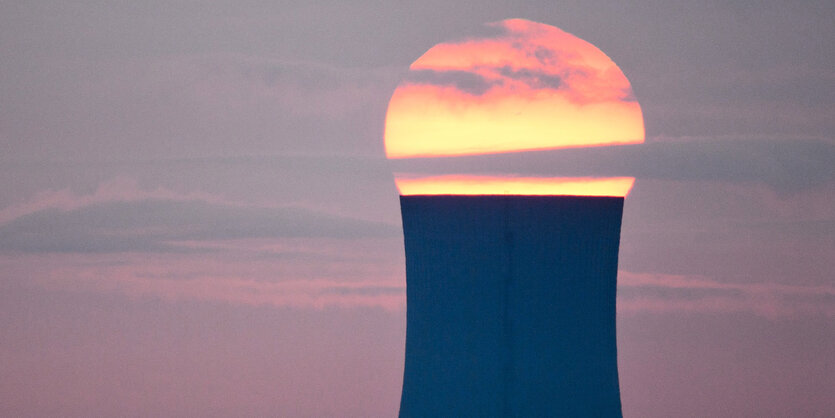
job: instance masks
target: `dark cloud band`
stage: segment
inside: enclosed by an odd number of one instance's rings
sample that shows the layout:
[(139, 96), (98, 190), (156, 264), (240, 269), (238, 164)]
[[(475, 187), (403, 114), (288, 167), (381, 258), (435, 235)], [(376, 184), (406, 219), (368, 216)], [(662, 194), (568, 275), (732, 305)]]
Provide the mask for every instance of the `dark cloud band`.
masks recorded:
[(467, 71), (455, 70), (439, 71), (428, 69), (410, 71), (405, 82), (413, 84), (425, 84), (446, 87), (453, 87), (463, 92), (471, 95), (480, 96), (484, 94), (494, 86), (501, 84), (501, 81), (491, 81), (486, 79), (480, 75)]
[(323, 214), (299, 208), (267, 208), (226, 206), (196, 200), (184, 201), (157, 199), (147, 199), (137, 201), (100, 203), (72, 210), (46, 209), (26, 215), (0, 226), (0, 251), (101, 253), (135, 251), (140, 252), (164, 252), (191, 251), (173, 244), (178, 241), (202, 241), (255, 238), (296, 238), (300, 237), (354, 239), (358, 238), (394, 236), (399, 228), (391, 225)]
[(640, 178), (680, 181), (700, 180), (763, 183), (780, 192), (803, 190), (835, 181), (835, 170), (831, 170), (835, 157), (835, 143), (818, 139), (796, 139), (706, 138), (686, 140), (656, 141), (638, 145), (596, 147), (457, 157), (410, 159), (392, 161), (393, 169), (399, 172), (459, 174), (483, 173), (486, 166), (494, 173), (512, 173), (522, 175), (574, 177), (596, 176), (607, 177), (626, 176)]

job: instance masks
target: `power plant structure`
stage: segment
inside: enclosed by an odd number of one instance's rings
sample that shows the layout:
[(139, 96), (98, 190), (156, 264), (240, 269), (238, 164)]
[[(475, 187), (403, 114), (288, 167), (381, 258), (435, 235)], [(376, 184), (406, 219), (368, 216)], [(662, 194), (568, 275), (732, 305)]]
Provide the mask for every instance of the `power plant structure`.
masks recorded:
[(575, 196), (488, 196), (420, 195), (400, 197), (405, 241), (407, 282), (407, 329), (404, 380), (400, 409), (400, 417), (494, 417), (621, 416), (616, 349), (615, 309), (617, 262), (623, 203), (623, 197)]
[(636, 179), (555, 170), (542, 163), (554, 149), (583, 147), (628, 146), (644, 142), (643, 114), (626, 77), (608, 56), (588, 42), (552, 26), (520, 19), (490, 23), (482, 33), (435, 45), (411, 64), (409, 73), (393, 93), (386, 117), (385, 135), (386, 155), (392, 162), (399, 191), (406, 257), (407, 311), (404, 376), (399, 415), (403, 417), (622, 417), (617, 361), (616, 330), (617, 268), (624, 200)]

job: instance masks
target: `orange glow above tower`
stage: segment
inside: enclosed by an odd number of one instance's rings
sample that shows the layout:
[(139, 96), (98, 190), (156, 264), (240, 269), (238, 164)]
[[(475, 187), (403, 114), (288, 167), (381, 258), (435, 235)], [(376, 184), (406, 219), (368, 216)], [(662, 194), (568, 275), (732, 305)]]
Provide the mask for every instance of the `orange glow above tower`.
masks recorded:
[[(632, 92), (629, 81), (611, 59), (593, 45), (555, 27), (521, 19), (510, 19), (486, 25), (493, 34), (437, 44), (411, 64), (409, 74), (394, 92), (389, 104), (385, 126), (385, 146), (387, 156), (392, 159), (449, 157), (640, 143), (644, 141), (644, 129), (641, 109)], [(623, 179), (588, 179), (587, 193), (580, 187), (541, 187), (547, 182), (558, 182), (557, 178), (527, 178), (523, 181), (511, 175), (504, 182), (492, 177), (472, 176), (466, 180), (461, 176), (430, 176), (420, 180), (398, 176), (397, 181), (401, 194), (413, 194), (407, 190), (420, 190), (437, 195), (433, 190), (447, 190), (446, 194), (505, 194), (508, 185), (541, 192), (520, 194), (559, 194), (624, 196), (631, 186), (623, 187)], [(564, 184), (581, 182), (576, 179), (562, 179)], [(607, 192), (602, 184), (619, 185)], [(442, 182), (436, 187), (430, 187), (431, 181)]]
[(511, 177), (446, 175), (416, 178), (402, 177), (397, 177), (395, 181), (401, 196), (414, 195), (551, 195), (615, 196), (626, 196), (634, 183), (634, 178), (627, 177), (605, 178), (525, 177)]

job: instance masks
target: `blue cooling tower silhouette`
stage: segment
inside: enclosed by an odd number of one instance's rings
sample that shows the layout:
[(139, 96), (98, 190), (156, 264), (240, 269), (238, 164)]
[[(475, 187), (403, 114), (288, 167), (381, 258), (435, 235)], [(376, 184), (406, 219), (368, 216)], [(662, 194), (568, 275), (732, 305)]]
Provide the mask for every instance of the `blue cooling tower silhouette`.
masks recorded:
[(538, 196), (401, 196), (407, 275), (407, 332), (404, 380), (400, 411), (400, 417), (556, 417), (565, 416), (602, 417), (621, 416), (616, 349), (615, 309), (618, 248), (624, 198), (618, 197)]

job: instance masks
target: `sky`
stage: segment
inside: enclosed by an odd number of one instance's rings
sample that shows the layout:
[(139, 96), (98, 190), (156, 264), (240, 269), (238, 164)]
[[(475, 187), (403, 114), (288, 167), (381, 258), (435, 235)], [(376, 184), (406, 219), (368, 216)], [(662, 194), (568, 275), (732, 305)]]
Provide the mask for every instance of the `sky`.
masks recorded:
[(0, 416), (295, 416), (384, 417), (397, 414), (402, 381), (405, 334), (405, 269), (398, 197), (392, 170), (414, 170), (409, 161), (387, 162), (382, 140), (388, 102), (412, 63), (437, 43), (483, 32), (483, 23), (521, 17), (558, 27), (604, 50), (628, 78), (643, 114), (647, 142), (624, 149), (601, 148), (557, 150), (518, 162), (511, 156), (470, 156), (460, 161), (521, 167), (536, 176), (627, 176), (637, 178), (625, 204), (618, 279), (618, 355), (623, 415), (634, 417), (703, 416), (835, 416), (835, 326), (835, 117), (835, 31), (833, 3), (644, 1), (486, 2), (278, 2), (209, 0), (205, 1), (49, 1), (0, 3)]

